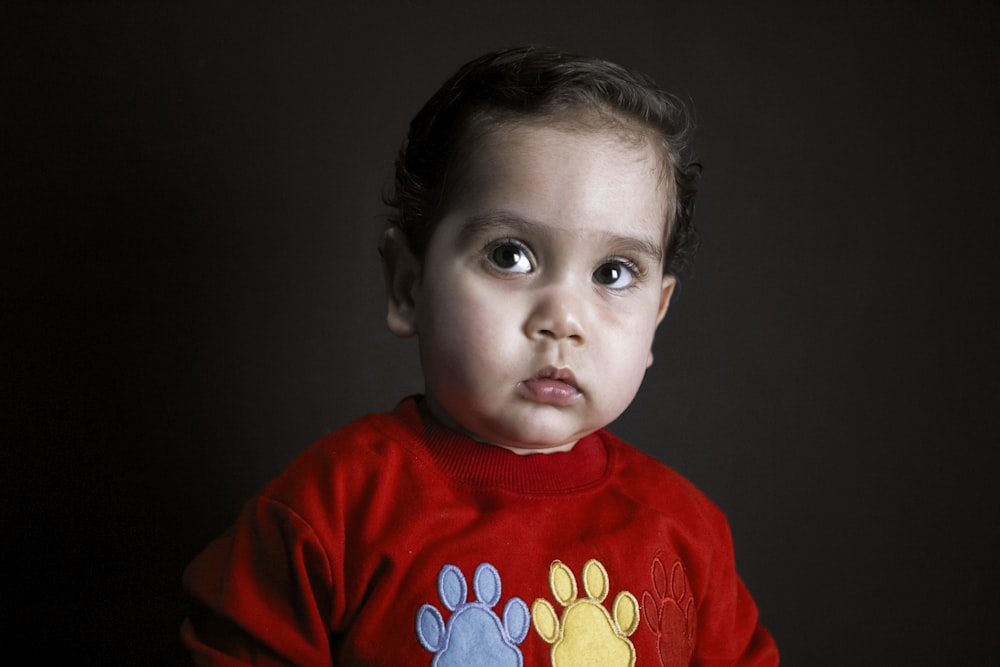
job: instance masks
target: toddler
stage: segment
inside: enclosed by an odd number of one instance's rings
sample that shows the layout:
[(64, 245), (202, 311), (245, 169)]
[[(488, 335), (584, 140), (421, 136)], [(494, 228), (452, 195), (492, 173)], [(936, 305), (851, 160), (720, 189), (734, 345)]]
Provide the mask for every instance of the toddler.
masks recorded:
[(604, 430), (631, 403), (652, 360), (651, 346), (693, 241), (691, 221), (698, 166), (689, 160), (690, 119), (683, 104), (646, 78), (613, 64), (533, 46), (487, 54), (463, 66), (415, 116), (396, 164), (392, 220), (382, 239), (389, 330), (400, 336), (417, 336), (425, 393), (404, 400), (390, 413), (364, 417), (313, 444), (244, 508), (233, 528), (204, 551), (186, 570), (183, 583), (194, 605), (181, 637), (198, 665), (581, 666), (777, 665), (777, 650), (735, 568), (730, 534), (724, 515), (687, 480)]

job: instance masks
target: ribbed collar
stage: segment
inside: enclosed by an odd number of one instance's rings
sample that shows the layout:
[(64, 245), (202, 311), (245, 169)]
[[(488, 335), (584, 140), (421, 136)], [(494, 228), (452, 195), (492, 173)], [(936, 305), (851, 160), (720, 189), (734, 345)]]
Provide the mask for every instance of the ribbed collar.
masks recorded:
[(582, 438), (571, 451), (546, 454), (520, 455), (500, 447), (481, 443), (442, 425), (419, 406), (420, 397), (410, 397), (401, 402), (394, 411), (397, 417), (414, 436), (415, 444), (425, 451), (435, 466), (446, 476), (460, 483), (483, 488), (492, 488), (527, 494), (563, 493), (580, 489), (602, 482), (610, 466), (610, 452), (599, 432)]

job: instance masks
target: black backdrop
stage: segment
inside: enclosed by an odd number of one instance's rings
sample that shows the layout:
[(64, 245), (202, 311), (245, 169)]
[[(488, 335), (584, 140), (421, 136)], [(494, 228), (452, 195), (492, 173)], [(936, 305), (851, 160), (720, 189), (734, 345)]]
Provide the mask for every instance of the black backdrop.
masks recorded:
[(466, 2), (273, 3), (51, 2), (4, 6), (2, 141), (3, 457), (3, 582), (0, 597), (6, 652), (24, 646), (31, 664), (62, 664), (51, 656), (67, 654), (74, 664), (180, 664), (176, 633), (184, 610), (178, 583), (183, 566), (232, 520), (243, 501), (313, 439), (365, 412), (385, 410), (420, 385), (413, 345), (386, 332), (376, 245), (384, 214), (378, 198), (410, 116), (455, 66), (485, 50), (513, 43), (542, 42), (623, 62), (644, 71), (697, 104), (705, 177), (698, 216), (705, 244), (694, 274), (685, 281), (657, 340), (655, 364), (634, 406), (615, 426), (618, 433), (682, 471), (719, 503), (731, 519), (741, 569), (790, 665), (997, 664), (997, 586), (998, 304), (998, 12), (992, 2), (914, 3), (513, 2), (477, 6)]

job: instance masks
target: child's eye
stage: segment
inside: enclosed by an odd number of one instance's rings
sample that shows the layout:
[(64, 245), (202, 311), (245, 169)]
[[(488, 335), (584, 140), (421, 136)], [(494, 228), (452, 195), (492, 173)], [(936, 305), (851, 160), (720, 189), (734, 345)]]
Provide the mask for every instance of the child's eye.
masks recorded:
[(632, 263), (622, 260), (609, 260), (600, 265), (594, 273), (594, 280), (601, 285), (614, 289), (623, 289), (629, 287), (635, 281), (639, 274), (638, 269)]
[(488, 251), (488, 259), (491, 264), (502, 271), (512, 273), (526, 273), (531, 271), (533, 267), (527, 250), (521, 245), (512, 241), (503, 241), (493, 245)]

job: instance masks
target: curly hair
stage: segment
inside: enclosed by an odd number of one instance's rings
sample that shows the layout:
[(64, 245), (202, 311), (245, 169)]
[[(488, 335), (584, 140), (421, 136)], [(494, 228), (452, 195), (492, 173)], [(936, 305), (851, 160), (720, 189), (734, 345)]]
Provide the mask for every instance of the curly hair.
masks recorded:
[(659, 138), (669, 179), (666, 230), (667, 238), (664, 273), (682, 274), (693, 258), (698, 238), (693, 223), (694, 203), (702, 165), (691, 159), (694, 122), (688, 106), (678, 97), (663, 90), (649, 77), (604, 60), (578, 56), (542, 46), (521, 46), (483, 55), (462, 66), (428, 101), (410, 122), (409, 131), (395, 162), (395, 177), (392, 189), (383, 199), (393, 209), (388, 222), (401, 228), (413, 253), (422, 259), (447, 197), (447, 174), (473, 130), (513, 122), (569, 117), (587, 110), (605, 122), (650, 133)]

